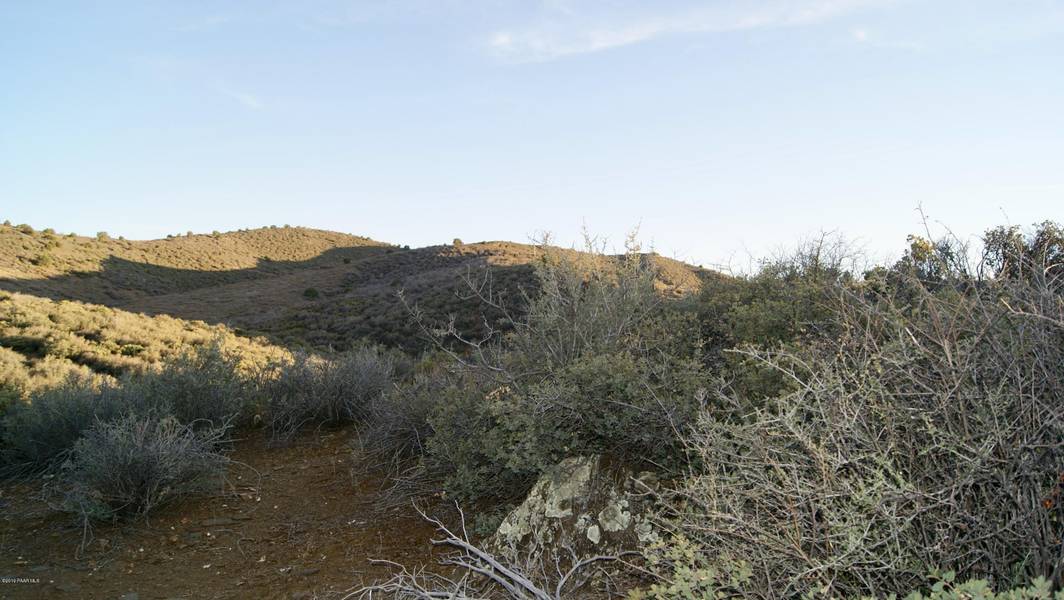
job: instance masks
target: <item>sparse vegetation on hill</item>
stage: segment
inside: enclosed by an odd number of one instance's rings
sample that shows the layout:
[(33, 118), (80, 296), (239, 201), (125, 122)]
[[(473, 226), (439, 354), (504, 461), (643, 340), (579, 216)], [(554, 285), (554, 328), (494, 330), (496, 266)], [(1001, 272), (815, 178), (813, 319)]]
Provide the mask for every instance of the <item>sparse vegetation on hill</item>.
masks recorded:
[[(469, 331), (482, 327), (484, 320), (505, 327), (496, 311), (470, 299), (462, 277), (481, 277), (491, 268), (495, 288), (515, 301), (536, 288), (532, 265), (543, 256), (538, 246), (501, 242), (449, 245), (415, 249), (393, 247), (361, 237), (296, 227), (268, 228), (211, 235), (177, 236), (163, 240), (137, 242), (20, 232), (16, 227), (0, 227), (0, 289), (56, 299), (73, 299), (139, 312), (224, 324), (291, 346), (317, 350), (344, 350), (366, 340), (417, 352), (427, 347), (408, 318), (408, 310), (396, 299), (400, 289), (426, 313), (441, 320), (453, 315), (460, 326)], [(644, 258), (656, 265), (657, 285), (665, 294), (683, 294), (697, 290), (705, 273), (688, 265), (652, 254)]]
[(55, 385), (73, 375), (81, 378), (112, 381), (126, 373), (139, 370), (180, 354), (190, 347), (204, 345), (219, 337), (224, 345), (238, 351), (245, 360), (262, 361), (281, 356), (282, 350), (262, 342), (237, 336), (224, 327), (183, 320), (163, 315), (150, 317), (101, 306), (69, 301), (55, 301), (22, 294), (0, 292), (0, 384), (26, 392)]
[(339, 265), (344, 258), (357, 259), (386, 249), (385, 245), (367, 238), (304, 228), (267, 228), (230, 232), (214, 235), (192, 235), (147, 241), (116, 240), (102, 232), (94, 237), (58, 237), (53, 233), (35, 232), (30, 228), (0, 226), (0, 289), (57, 299), (70, 299), (115, 306), (144, 296), (164, 294), (272, 277), (295, 271)]
[[(349, 346), (352, 340), (361, 338), (415, 352), (431, 347), (409, 316), (409, 307), (415, 305), (432, 320), (444, 322), (453, 318), (457, 327), (470, 335), (484, 335), (489, 327), (506, 330), (511, 325), (499, 310), (478, 300), (473, 291), (490, 284), (492, 295), (503, 298), (516, 317), (526, 309), (524, 295), (535, 296), (539, 286), (535, 266), (544, 259), (544, 247), (504, 242), (484, 242), (392, 252), (373, 257), (355, 266), (332, 291), (314, 306), (287, 310), (276, 324), (268, 327), (281, 340), (306, 340), (311, 346), (341, 348)], [(680, 262), (653, 254), (642, 256), (655, 273), (654, 287), (667, 297), (697, 292), (708, 273)], [(550, 252), (575, 256), (575, 252), (556, 248)], [(403, 291), (405, 304), (397, 301), (397, 293)], [(621, 260), (615, 258), (609, 261), (618, 269)]]

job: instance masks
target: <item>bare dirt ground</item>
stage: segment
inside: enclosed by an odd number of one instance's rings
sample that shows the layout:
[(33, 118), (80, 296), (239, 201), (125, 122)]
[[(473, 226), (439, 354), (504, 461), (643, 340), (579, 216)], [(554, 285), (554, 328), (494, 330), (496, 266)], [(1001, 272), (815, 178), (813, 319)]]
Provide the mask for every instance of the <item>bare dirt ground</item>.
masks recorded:
[[(358, 584), (387, 576), (387, 568), (369, 563), (371, 557), (415, 565), (433, 562), (429, 540), (434, 530), (410, 508), (381, 511), (374, 506), (380, 495), (380, 480), (372, 476), (352, 476), (349, 430), (308, 434), (291, 447), (271, 448), (255, 436), (239, 444), (231, 458), (247, 465), (230, 467), (230, 492), (216, 497), (190, 500), (164, 508), (149, 519), (118, 526), (96, 526), (90, 542), (80, 551), (84, 532), (71, 515), (55, 511), (40, 499), (40, 483), (0, 485), (0, 578), (0, 598), (100, 598), (138, 600), (157, 598), (339, 598)], [(30, 582), (10, 582), (9, 577)]]

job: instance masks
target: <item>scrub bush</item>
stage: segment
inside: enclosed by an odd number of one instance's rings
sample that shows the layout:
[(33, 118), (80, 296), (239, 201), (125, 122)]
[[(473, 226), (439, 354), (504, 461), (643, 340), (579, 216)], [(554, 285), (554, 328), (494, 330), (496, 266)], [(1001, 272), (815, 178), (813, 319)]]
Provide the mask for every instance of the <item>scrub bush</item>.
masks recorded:
[[(560, 253), (545, 245), (537, 268), (538, 294), (524, 298), (527, 309), (520, 318), (506, 314), (511, 327), (505, 335), (489, 328), (486, 338), (470, 339), (451, 322), (445, 325), (429, 324), (415, 308), (413, 316), (451, 358), (456, 381), (440, 390), (428, 420), (431, 432), (422, 466), (450, 493), (467, 500), (488, 497), (506, 500), (519, 498), (542, 471), (567, 456), (599, 452), (634, 465), (670, 470), (682, 466), (684, 451), (678, 433), (692, 422), (701, 400), (705, 377), (695, 314), (681, 303), (666, 301), (655, 287), (655, 268), (634, 245), (620, 258), (594, 252), (578, 255)], [(502, 301), (483, 292), (491, 286), (469, 281), (471, 290), (487, 305), (505, 312)], [(465, 349), (451, 350), (447, 342), (458, 340)]]
[(74, 447), (69, 460), (64, 466), (58, 484), (63, 495), (62, 507), (88, 520), (110, 521), (129, 516), (145, 515), (160, 506), (179, 498), (219, 489), (229, 459), (215, 450), (224, 440), (224, 428), (202, 428), (197, 430), (170, 417), (157, 418), (131, 415), (109, 422), (98, 422)]
[(728, 388), (719, 389), (720, 400), (753, 407), (740, 414), (705, 409), (688, 441), (695, 468), (669, 501), (673, 512), (660, 525), (689, 549), (671, 558), (673, 572), (707, 571), (719, 580), (742, 579), (742, 589), (758, 597), (778, 598), (817, 594), (840, 597), (907, 592), (926, 585), (929, 566), (952, 570), (961, 578), (985, 579), (996, 588), (1006, 588), (1043, 576), (1061, 587), (1064, 526), (1064, 300), (1061, 295), (1064, 264), (1045, 260), (1046, 254), (1009, 254), (1005, 264), (1027, 263), (1012, 272), (985, 268), (982, 275), (967, 271), (962, 247), (914, 240), (909, 253), (882, 278), (837, 288), (832, 306), (832, 336), (808, 339), (798, 347), (777, 349), (747, 348), (741, 354), (780, 373), (791, 385), (780, 395), (747, 403)]
[(98, 421), (112, 420), (127, 411), (127, 402), (118, 388), (108, 385), (100, 386), (89, 380), (73, 377), (58, 386), (32, 393), (26, 402), (13, 402), (0, 422), (0, 453), (3, 473), (7, 475), (25, 475), (54, 469), (66, 459), (70, 451), (83, 434)]
[(185, 351), (173, 357), (157, 368), (127, 377), (122, 381), (121, 389), (129, 404), (141, 414), (150, 411), (160, 415), (172, 415), (181, 423), (195, 426), (220, 427), (248, 421), (250, 404), (254, 400), (255, 380), (241, 365), (241, 356), (225, 348), (221, 340), (214, 340), (208, 343)]
[(275, 442), (287, 442), (305, 426), (336, 426), (364, 420), (370, 404), (391, 387), (396, 372), (397, 360), (391, 352), (371, 347), (348, 352), (328, 360), (299, 352), (290, 359), (274, 365), (262, 384), (264, 420)]

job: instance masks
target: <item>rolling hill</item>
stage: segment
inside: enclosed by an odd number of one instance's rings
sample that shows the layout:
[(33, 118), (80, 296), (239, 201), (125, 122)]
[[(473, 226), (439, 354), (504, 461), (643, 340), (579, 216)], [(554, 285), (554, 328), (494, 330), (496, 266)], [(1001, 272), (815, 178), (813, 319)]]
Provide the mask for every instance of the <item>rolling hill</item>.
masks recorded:
[(173, 236), (162, 240), (132, 241), (111, 238), (103, 233), (94, 238), (71, 235), (60, 235), (50, 230), (36, 231), (24, 225), (14, 226), (0, 226), (0, 289), (56, 299), (69, 299), (108, 305), (117, 305), (147, 296), (187, 291), (237, 282), (271, 278), (294, 272), (328, 267), (386, 251), (387, 245), (367, 238), (297, 227), (267, 228), (208, 234)]
[[(401, 290), (431, 318), (440, 319), (459, 313), (462, 327), (474, 330), (501, 317), (474, 300), (462, 298), (461, 276), (468, 274), (478, 277), (490, 271), (495, 289), (510, 297), (519, 311), (522, 290), (531, 291), (536, 285), (532, 264), (543, 255), (538, 246), (506, 242), (459, 243), (410, 249), (351, 235), (299, 227), (275, 227), (210, 234), (173, 236), (163, 240), (129, 241), (102, 235), (92, 238), (57, 234), (49, 230), (35, 231), (27, 226), (0, 226), (0, 290), (56, 300), (74, 300), (152, 316), (165, 316), (227, 326), (244, 335), (262, 335), (287, 346), (303, 346), (319, 350), (344, 349), (364, 339), (415, 351), (425, 347), (397, 294)], [(707, 271), (649, 253), (659, 272), (659, 286), (665, 294), (681, 294), (697, 289)]]

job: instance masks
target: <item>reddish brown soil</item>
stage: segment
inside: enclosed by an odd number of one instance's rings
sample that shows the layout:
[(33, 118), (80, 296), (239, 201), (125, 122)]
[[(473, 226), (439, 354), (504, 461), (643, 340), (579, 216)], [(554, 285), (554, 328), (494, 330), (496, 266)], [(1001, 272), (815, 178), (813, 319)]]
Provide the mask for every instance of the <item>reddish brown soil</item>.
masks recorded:
[(379, 510), (380, 479), (351, 474), (350, 431), (310, 434), (289, 448), (270, 448), (259, 438), (239, 444), (232, 458), (248, 466), (234, 465), (230, 471), (231, 493), (217, 497), (191, 500), (164, 508), (150, 518), (121, 526), (96, 527), (91, 542), (80, 552), (83, 531), (71, 515), (56, 512), (39, 499), (40, 484), (4, 484), (0, 489), (0, 577), (32, 579), (37, 583), (0, 583), (0, 598), (117, 598), (133, 593), (127, 598), (337, 598), (358, 585), (388, 575), (388, 569), (368, 563), (370, 558), (382, 558), (413, 565), (433, 562), (429, 539), (434, 531), (411, 509)]

